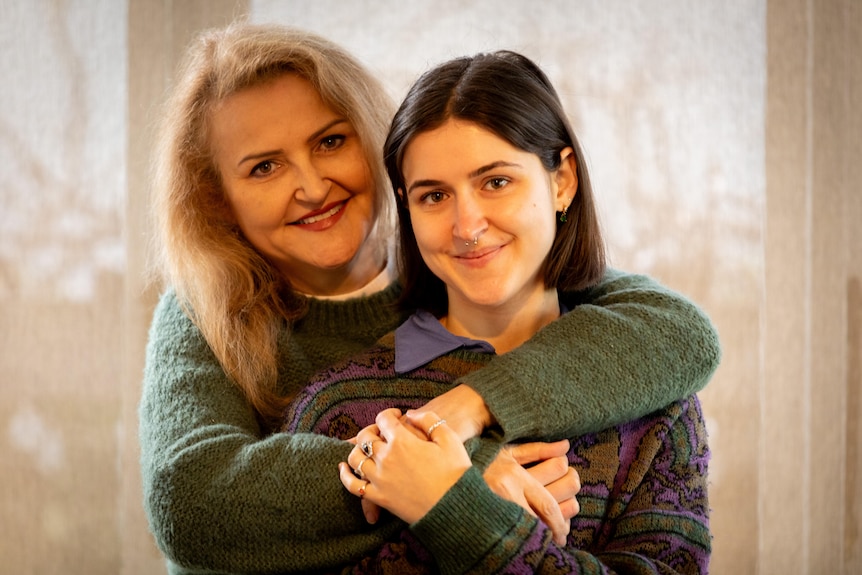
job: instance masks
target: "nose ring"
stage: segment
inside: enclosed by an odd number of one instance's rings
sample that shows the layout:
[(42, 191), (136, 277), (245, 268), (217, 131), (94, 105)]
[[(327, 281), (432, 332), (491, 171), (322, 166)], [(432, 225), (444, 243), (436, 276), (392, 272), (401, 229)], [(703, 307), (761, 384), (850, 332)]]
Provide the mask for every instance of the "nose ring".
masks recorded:
[[(473, 243), (474, 245), (478, 245), (478, 236), (474, 237)], [(465, 241), (465, 246), (469, 247), (470, 243), (469, 241)]]

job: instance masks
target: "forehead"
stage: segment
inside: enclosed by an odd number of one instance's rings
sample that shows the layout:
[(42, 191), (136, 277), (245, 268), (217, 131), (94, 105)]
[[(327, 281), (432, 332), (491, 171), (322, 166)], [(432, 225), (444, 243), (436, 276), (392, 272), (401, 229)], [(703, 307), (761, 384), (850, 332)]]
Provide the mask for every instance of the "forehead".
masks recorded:
[(450, 119), (438, 127), (418, 134), (412, 138), (405, 148), (403, 164), (404, 173), (409, 179), (412, 172), (429, 170), (458, 169), (472, 169), (479, 165), (499, 160), (506, 157), (534, 155), (514, 146), (505, 139), (478, 123), (454, 119)]
[(227, 97), (211, 110), (209, 117), (211, 147), (217, 155), (224, 154), (231, 156), (248, 153), (260, 147), (278, 149), (295, 145), (305, 145), (308, 138), (322, 127), (340, 116), (325, 103), (318, 92), (308, 80), (294, 73), (286, 73), (273, 79), (241, 89)]
[(239, 89), (228, 95), (212, 107), (212, 116), (226, 115), (239, 113), (244, 114), (255, 111), (278, 110), (283, 110), (288, 113), (292, 110), (298, 112), (324, 109), (331, 110), (330, 106), (325, 103), (317, 90), (309, 80), (293, 72), (286, 72), (275, 77), (266, 79)]

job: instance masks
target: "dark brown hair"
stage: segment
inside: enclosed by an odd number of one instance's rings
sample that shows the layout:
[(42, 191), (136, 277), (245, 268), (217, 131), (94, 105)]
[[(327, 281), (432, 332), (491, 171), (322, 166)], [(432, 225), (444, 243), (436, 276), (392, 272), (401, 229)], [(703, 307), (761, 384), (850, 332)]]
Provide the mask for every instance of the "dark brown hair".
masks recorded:
[[(591, 286), (599, 281), (605, 270), (605, 251), (584, 156), (554, 88), (542, 70), (528, 58), (511, 50), (452, 59), (426, 72), (414, 83), (393, 119), (384, 147), (384, 162), (396, 196), (405, 188), (402, 167), (405, 151), (412, 140), (419, 134), (436, 129), (452, 118), (470, 122), (490, 131), (517, 148), (536, 155), (549, 172), (560, 167), (562, 149), (573, 148), (577, 170), (578, 186), (564, 223), (558, 220), (556, 236), (542, 269), (545, 285), (564, 291), (577, 291)], [(433, 274), (422, 259), (415, 238), (406, 201), (397, 197), (401, 244), (401, 263), (405, 284), (402, 303), (409, 308), (420, 307), (438, 314), (445, 314), (447, 306), (446, 288), (442, 281)]]

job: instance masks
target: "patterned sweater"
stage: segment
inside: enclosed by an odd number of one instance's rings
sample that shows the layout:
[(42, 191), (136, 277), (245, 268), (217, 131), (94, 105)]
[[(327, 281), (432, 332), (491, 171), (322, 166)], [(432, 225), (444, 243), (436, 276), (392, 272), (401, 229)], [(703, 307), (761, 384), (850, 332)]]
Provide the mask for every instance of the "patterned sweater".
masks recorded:
[[(582, 486), (578, 499), (582, 509), (572, 521), (572, 531), (564, 548), (554, 543), (549, 528), (516, 505), (492, 494), (474, 465), (427, 515), (386, 542), (378, 552), (341, 568), (341, 573), (471, 573), (475, 574), (518, 573), (574, 574), (579, 573), (707, 573), (711, 543), (708, 522), (707, 479), (708, 445), (697, 396), (691, 396), (644, 417), (602, 431), (572, 437), (568, 459), (580, 474)], [(285, 416), (285, 432), (311, 432), (347, 439), (372, 422), (377, 413), (387, 407), (415, 408), (447, 390), (456, 379), (485, 365), (493, 355), (461, 349), (447, 354), (414, 371), (396, 376), (394, 367), (395, 339), (390, 333), (376, 347), (321, 374), (295, 399)]]
[[(391, 524), (369, 527), (355, 498), (345, 492), (336, 474), (337, 464), (345, 459), (351, 447), (340, 440), (310, 433), (276, 434), (261, 428), (255, 413), (238, 388), (230, 382), (196, 326), (181, 309), (173, 292), (167, 291), (156, 308), (150, 331), (139, 416), (144, 505), (155, 541), (167, 558), (169, 573), (301, 573), (346, 564), (376, 549), (399, 529)], [(568, 437), (641, 416), (704, 387), (719, 363), (720, 351), (717, 335), (707, 316), (692, 303), (645, 276), (609, 271), (603, 281), (591, 290), (564, 298), (570, 312), (545, 328), (524, 345), (462, 378), (483, 397), (508, 441), (523, 437)], [(392, 308), (400, 291), (395, 285), (374, 295), (341, 302), (310, 300), (307, 315), (280, 338), (279, 384), (283, 395), (294, 396), (316, 371), (368, 348), (405, 319)]]

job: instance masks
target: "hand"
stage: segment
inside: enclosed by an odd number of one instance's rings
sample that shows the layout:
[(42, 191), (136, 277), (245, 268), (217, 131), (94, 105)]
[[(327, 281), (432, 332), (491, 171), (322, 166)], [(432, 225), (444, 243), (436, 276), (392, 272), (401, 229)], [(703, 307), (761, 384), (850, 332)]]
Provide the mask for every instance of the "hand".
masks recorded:
[[(483, 476), (491, 489), (498, 495), (519, 505), (546, 523), (553, 533), (555, 542), (563, 546), (571, 529), (570, 520), (580, 510), (575, 496), (580, 489), (580, 481), (576, 471), (569, 466), (566, 454), (570, 445), (566, 439), (553, 443), (530, 443), (505, 447), (486, 470)], [(533, 463), (537, 464), (527, 468), (523, 467)]]
[[(466, 451), (459, 438), (445, 423), (435, 427), (432, 433), (424, 438), (417, 437), (414, 427), (425, 431), (441, 419), (430, 411), (421, 415), (410, 414), (404, 422), (398, 409), (389, 409), (378, 414), (375, 424), (360, 431), (356, 439), (357, 446), (349, 454), (348, 465), (339, 465), (341, 481), (348, 491), (388, 510), (408, 523), (413, 523), (425, 515), (472, 464)], [(364, 442), (373, 442), (373, 456), (369, 457), (360, 449)], [(361, 466), (363, 478), (357, 478), (353, 471)]]
[(462, 443), (481, 434), (485, 428), (490, 427), (495, 421), (482, 397), (470, 387), (462, 384), (455, 387), (431, 400), (421, 408), (410, 411), (420, 416), (432, 412), (447, 421), (447, 425), (457, 434)]
[[(380, 520), (380, 506), (375, 504), (361, 496), (360, 497), (361, 500), (359, 504), (362, 506), (362, 515), (364, 515), (367, 522), (372, 526)], [(352, 438), (344, 440), (352, 445), (356, 445), (356, 437), (350, 437)], [(342, 463), (338, 465), (338, 470), (341, 471), (341, 467), (346, 464)], [(348, 466), (348, 472), (350, 469)]]

